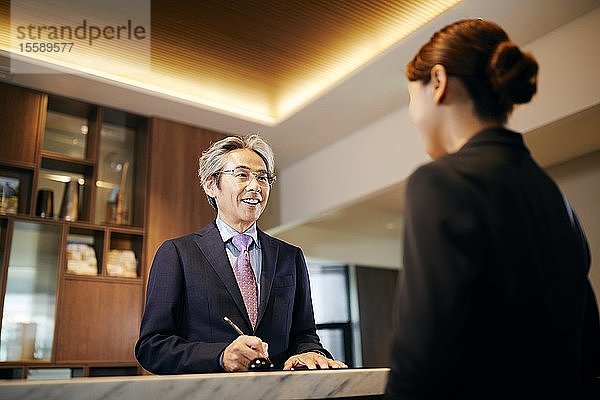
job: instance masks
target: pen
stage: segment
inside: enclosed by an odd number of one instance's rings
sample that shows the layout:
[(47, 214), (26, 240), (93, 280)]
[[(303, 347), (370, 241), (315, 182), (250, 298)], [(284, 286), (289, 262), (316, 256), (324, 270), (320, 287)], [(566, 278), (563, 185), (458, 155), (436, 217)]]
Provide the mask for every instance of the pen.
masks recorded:
[(222, 318), (240, 335), (244, 335), (243, 331), (232, 321), (226, 316), (225, 316)]
[[(226, 316), (223, 317), (223, 318), (225, 322), (226, 322), (240, 335), (244, 335), (243, 331), (230, 319)], [(272, 366), (273, 365), (269, 357), (266, 357), (265, 360)]]

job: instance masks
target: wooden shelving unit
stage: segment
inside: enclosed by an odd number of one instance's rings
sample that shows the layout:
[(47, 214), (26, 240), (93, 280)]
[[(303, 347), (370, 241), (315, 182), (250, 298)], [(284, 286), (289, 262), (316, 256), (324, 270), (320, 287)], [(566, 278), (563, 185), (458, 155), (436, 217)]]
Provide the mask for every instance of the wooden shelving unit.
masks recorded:
[[(0, 176), (19, 179), (18, 207), (17, 214), (0, 215), (0, 308), (3, 318), (0, 322), (0, 379), (20, 379), (46, 373), (71, 371), (72, 376), (127, 375), (141, 373), (133, 352), (143, 308), (145, 268), (145, 208), (149, 134), (147, 119), (120, 111), (53, 96), (0, 82)], [(67, 243), (82, 240), (93, 248), (97, 263), (97, 275), (78, 275), (67, 271)], [(79, 214), (76, 221), (66, 221), (58, 216), (64, 183), (51, 181), (61, 176), (82, 181), (78, 199)], [(135, 253), (136, 268), (134, 277), (112, 276), (107, 269), (108, 254), (113, 250), (128, 251)], [(116, 224), (103, 213), (107, 195), (111, 187), (129, 195), (124, 223)], [(110, 151), (125, 155), (129, 173), (126, 188), (117, 186), (118, 182), (105, 180), (110, 166), (106, 165)], [(49, 186), (54, 190), (54, 218), (43, 218), (36, 215), (37, 190)], [(75, 137), (70, 144), (69, 132), (52, 133), (46, 124), (49, 115), (55, 120), (65, 119), (65, 126), (81, 119), (81, 141)], [(23, 316), (14, 299), (23, 295), (22, 289), (30, 298), (29, 316)], [(14, 329), (32, 325), (38, 329), (28, 343), (17, 337), (21, 331)], [(46, 297), (52, 305), (46, 315), (40, 316), (40, 301)], [(50, 139), (44, 135), (54, 135), (55, 144), (46, 148)], [(50, 343), (43, 344), (42, 334), (48, 335)], [(121, 140), (126, 148), (117, 148)], [(63, 140), (66, 151), (60, 152)], [(50, 348), (47, 352), (39, 349), (45, 346)], [(82, 147), (81, 154), (72, 155)]]

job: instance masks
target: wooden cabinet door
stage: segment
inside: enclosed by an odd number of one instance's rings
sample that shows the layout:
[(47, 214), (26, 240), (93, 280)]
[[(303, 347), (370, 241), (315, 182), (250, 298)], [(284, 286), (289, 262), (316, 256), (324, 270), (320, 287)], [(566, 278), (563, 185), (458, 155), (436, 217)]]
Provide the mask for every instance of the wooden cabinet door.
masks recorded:
[(33, 165), (36, 160), (36, 152), (43, 127), (47, 101), (46, 95), (33, 91), (4, 83), (0, 83), (0, 161), (9, 161)]
[(139, 330), (142, 306), (142, 283), (122, 283), (118, 281), (99, 281), (72, 279), (65, 279), (62, 291), (62, 299), (58, 322), (56, 357), (56, 363), (73, 362), (95, 362), (128, 363), (135, 362), (134, 347), (139, 334)]

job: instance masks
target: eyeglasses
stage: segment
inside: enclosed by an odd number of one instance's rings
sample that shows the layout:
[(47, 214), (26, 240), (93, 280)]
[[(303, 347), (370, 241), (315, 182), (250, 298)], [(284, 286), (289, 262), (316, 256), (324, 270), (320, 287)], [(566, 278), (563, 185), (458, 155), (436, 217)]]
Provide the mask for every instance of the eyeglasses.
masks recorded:
[(270, 187), (276, 179), (276, 176), (271, 176), (268, 172), (264, 171), (253, 171), (248, 168), (244, 167), (238, 167), (228, 170), (223, 170), (218, 173), (230, 174), (237, 180), (239, 184), (248, 184), (252, 180), (252, 176), (254, 176), (261, 187)]

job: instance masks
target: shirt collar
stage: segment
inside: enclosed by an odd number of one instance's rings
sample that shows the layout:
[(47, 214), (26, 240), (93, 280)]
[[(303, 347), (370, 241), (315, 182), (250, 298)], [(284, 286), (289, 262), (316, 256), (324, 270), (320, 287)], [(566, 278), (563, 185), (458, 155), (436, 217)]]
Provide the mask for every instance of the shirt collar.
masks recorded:
[[(234, 229), (221, 220), (218, 216), (215, 221), (220, 234), (224, 243), (226, 243), (232, 239), (236, 235), (240, 233)], [(241, 232), (252, 237), (255, 245), (260, 249), (260, 245), (258, 240), (257, 231), (257, 226), (255, 221), (245, 232)]]

